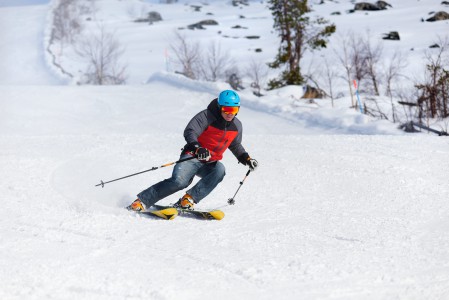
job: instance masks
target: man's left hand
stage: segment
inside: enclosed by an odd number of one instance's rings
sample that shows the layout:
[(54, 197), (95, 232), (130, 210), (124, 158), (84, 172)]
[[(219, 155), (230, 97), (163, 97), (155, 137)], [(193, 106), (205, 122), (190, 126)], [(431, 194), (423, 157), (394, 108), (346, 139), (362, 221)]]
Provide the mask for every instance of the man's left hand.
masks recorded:
[(250, 158), (249, 158), (247, 162), (247, 166), (249, 167), (251, 171), (255, 171), (257, 169), (258, 165), (258, 164), (257, 160)]

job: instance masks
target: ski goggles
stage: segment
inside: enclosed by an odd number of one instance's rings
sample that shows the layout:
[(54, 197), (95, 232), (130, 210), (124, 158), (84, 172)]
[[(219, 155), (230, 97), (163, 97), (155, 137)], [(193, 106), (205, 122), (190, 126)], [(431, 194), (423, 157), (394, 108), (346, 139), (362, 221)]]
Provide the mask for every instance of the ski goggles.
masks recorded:
[(237, 106), (222, 106), (221, 109), (221, 111), (227, 114), (232, 114), (236, 115), (239, 111), (239, 107)]

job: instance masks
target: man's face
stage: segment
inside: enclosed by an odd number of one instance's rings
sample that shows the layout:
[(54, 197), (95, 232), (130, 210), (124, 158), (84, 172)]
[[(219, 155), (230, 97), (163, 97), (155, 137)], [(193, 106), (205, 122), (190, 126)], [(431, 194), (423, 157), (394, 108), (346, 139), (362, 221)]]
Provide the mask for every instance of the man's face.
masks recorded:
[(234, 114), (230, 113), (229, 114), (222, 111), (221, 114), (224, 119), (229, 122), (232, 121), (235, 116)]
[(239, 107), (236, 107), (224, 106), (222, 107), (221, 108), (221, 114), (224, 119), (229, 122), (233, 120), (233, 119), (238, 112), (239, 111)]

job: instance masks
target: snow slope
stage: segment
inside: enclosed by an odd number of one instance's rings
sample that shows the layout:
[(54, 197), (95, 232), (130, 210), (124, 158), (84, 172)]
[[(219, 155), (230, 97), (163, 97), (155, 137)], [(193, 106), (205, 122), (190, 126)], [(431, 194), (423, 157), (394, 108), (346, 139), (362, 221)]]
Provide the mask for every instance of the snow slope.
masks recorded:
[[(446, 299), (449, 292), (449, 207), (448, 202), (449, 139), (424, 134), (407, 135), (399, 132), (389, 123), (375, 121), (343, 108), (313, 107), (291, 100), (292, 87), (273, 92), (262, 99), (252, 96), (250, 91), (241, 92), (243, 105), (239, 116), (244, 126), (244, 147), (260, 162), (260, 169), (249, 175), (236, 198), (236, 205), (228, 206), (225, 201), (234, 194), (247, 170), (228, 151), (223, 161), (228, 171), (224, 180), (198, 208), (221, 208), (227, 216), (221, 221), (211, 222), (179, 217), (172, 221), (157, 220), (137, 216), (122, 209), (144, 188), (169, 176), (172, 169), (166, 168), (109, 184), (102, 188), (93, 186), (101, 180), (109, 180), (176, 160), (183, 143), (182, 130), (190, 118), (209, 103), (226, 84), (197, 82), (159, 70), (143, 85), (98, 87), (92, 86), (61, 86), (39, 57), (42, 43), (19, 38), (14, 46), (22, 59), (0, 61), (9, 70), (22, 60), (37, 68), (2, 76), (0, 88), (0, 196), (0, 299), (299, 299)], [(0, 6), (0, 19), (5, 28), (12, 28), (10, 14), (20, 12), (35, 15), (32, 28), (44, 28), (45, 5)], [(182, 191), (161, 201), (165, 204), (173, 202), (182, 195)]]
[[(199, 100), (186, 105), (182, 96), (192, 91), (180, 89), (161, 94), (164, 84), (139, 87), (46, 87), (0, 88), (2, 94), (12, 101), (1, 100), (0, 162), (2, 206), (0, 222), (1, 242), (0, 298), (5, 299), (196, 299), (200, 297), (255, 299), (445, 299), (449, 288), (447, 197), (449, 191), (447, 180), (449, 140), (423, 135), (404, 136), (384, 135), (306, 135), (295, 133), (293, 124), (265, 113), (242, 109), (241, 118), (245, 127), (244, 145), (262, 166), (249, 176), (236, 198), (236, 206), (226, 206), (226, 200), (233, 195), (246, 171), (228, 152), (224, 160), (228, 171), (225, 180), (198, 208), (221, 208), (227, 215), (221, 222), (206, 222), (179, 217), (173, 221), (161, 221), (134, 216), (121, 208), (134, 199), (134, 195), (151, 184), (169, 176), (171, 169), (163, 169), (107, 185), (103, 189), (95, 186), (100, 179), (109, 180), (175, 160), (183, 144), (181, 132), (188, 119), (209, 101), (210, 94), (193, 91)], [(181, 192), (160, 202), (171, 203), (181, 196)]]

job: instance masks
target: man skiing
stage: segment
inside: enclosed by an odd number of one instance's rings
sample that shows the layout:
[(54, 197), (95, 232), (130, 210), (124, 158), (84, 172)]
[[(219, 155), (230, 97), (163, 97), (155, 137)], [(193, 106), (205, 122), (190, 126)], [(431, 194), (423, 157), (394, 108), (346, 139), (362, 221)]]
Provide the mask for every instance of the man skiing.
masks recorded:
[(201, 178), (174, 206), (186, 209), (193, 209), (194, 205), (207, 196), (223, 179), (225, 175), (225, 166), (219, 161), (228, 147), (240, 163), (249, 167), (252, 172), (257, 168), (258, 162), (249, 156), (241, 144), (242, 138), (242, 124), (236, 117), (240, 107), (240, 99), (237, 93), (231, 90), (225, 90), (220, 93), (218, 98), (212, 100), (206, 109), (200, 112), (191, 119), (184, 131), (184, 137), (187, 143), (183, 149), (180, 159), (193, 158), (176, 164), (171, 177), (155, 184), (137, 195), (137, 199), (126, 208), (136, 211), (143, 211), (162, 199), (189, 186), (196, 175)]

